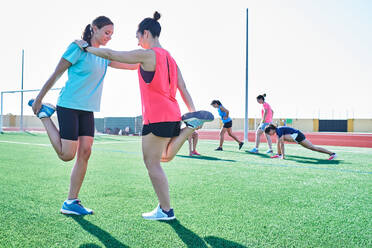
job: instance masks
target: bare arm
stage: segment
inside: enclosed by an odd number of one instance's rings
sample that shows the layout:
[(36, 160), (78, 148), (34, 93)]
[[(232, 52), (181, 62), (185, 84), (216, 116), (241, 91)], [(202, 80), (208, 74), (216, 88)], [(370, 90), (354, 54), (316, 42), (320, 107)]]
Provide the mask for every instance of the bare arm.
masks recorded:
[(196, 111), (195, 108), (193, 101), (186, 87), (186, 85), (181, 72), (178, 66), (177, 67), (177, 74), (178, 80), (177, 85), (180, 92), (180, 94), (189, 111), (192, 112)]
[(71, 63), (65, 59), (61, 58), (54, 72), (53, 73), (44, 85), (35, 100), (32, 107), (34, 114), (36, 114), (40, 111), (42, 100), (50, 89), (51, 89), (56, 82), (71, 65)]
[[(138, 64), (138, 63), (142, 64), (145, 70), (147, 70), (154, 71), (156, 63), (155, 58), (155, 53), (151, 50), (145, 50), (141, 49), (130, 51), (116, 51), (106, 48), (101, 48), (89, 47), (85, 50), (88, 52), (100, 57), (105, 58), (109, 60), (128, 64)], [(153, 68), (149, 68), (152, 64)]]
[(132, 64), (122, 63), (114, 61), (110, 61), (112, 62), (108, 65), (111, 67), (117, 69), (134, 70), (138, 69), (138, 68), (140, 64)]
[(221, 107), (221, 111), (225, 112), (226, 114), (227, 115), (222, 118), (226, 120), (229, 116), (229, 111), (225, 108), (222, 106)]
[(266, 123), (267, 110), (265, 108), (264, 114), (262, 119), (262, 123)]
[(285, 155), (284, 148), (284, 135), (279, 139), (280, 141), (280, 145), (281, 153), (280, 153), (283, 159), (284, 159)]

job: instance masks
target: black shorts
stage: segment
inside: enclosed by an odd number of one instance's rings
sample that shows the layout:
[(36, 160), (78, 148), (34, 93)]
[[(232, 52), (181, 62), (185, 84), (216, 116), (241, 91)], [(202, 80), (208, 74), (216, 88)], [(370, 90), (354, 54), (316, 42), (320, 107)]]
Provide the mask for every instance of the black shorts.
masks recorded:
[(231, 128), (232, 126), (232, 121), (228, 121), (230, 122), (224, 123), (223, 128)]
[(179, 136), (180, 132), (180, 130), (181, 122), (161, 122), (157, 123), (152, 123), (143, 125), (142, 132), (142, 136), (144, 136), (150, 133), (152, 133), (156, 136), (169, 138)]
[(297, 136), (295, 140), (298, 144), (299, 143), (305, 140), (306, 138), (304, 134), (300, 131), (299, 131)]
[(59, 129), (60, 135), (62, 139), (73, 140), (78, 140), (78, 136), (89, 136), (94, 137), (95, 126), (94, 123), (94, 113), (89, 111), (78, 110), (57, 106), (56, 110), (59, 124)]

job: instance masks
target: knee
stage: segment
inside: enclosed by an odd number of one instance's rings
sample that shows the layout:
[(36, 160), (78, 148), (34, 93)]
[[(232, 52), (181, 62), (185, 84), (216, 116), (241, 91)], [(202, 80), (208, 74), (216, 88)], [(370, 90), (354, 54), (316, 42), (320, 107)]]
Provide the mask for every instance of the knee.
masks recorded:
[(174, 157), (167, 156), (163, 156), (161, 159), (161, 162), (170, 162)]
[(75, 155), (74, 153), (60, 153), (62, 154), (58, 154), (59, 158), (63, 161), (66, 162), (70, 161), (74, 159)]
[(78, 156), (83, 159), (86, 160), (88, 160), (91, 154), (91, 147), (86, 147), (81, 149), (80, 148)]

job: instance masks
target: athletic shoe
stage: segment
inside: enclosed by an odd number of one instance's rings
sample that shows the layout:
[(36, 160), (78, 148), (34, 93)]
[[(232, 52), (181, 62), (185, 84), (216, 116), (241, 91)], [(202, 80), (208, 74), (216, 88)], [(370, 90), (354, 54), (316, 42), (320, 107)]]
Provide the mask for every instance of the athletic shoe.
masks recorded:
[(272, 154), (273, 152), (273, 150), (269, 149), (269, 151), (268, 149), (266, 153), (268, 154)]
[(336, 153), (333, 153), (333, 155), (332, 153), (328, 159), (329, 160), (334, 160), (336, 157), (337, 159), (337, 157)]
[(193, 151), (192, 154), (193, 155), (195, 155), (200, 156), (200, 155), (197, 151)]
[(244, 142), (240, 142), (239, 145), (239, 151), (241, 149), (244, 144)]
[(182, 116), (182, 121), (184, 121), (186, 125), (187, 126), (191, 128), (196, 129), (201, 128), (202, 126), (205, 122), (209, 122), (214, 120), (214, 117), (212, 113), (208, 111), (198, 111), (194, 112), (191, 112), (187, 113)]
[[(44, 118), (48, 118), (52, 116), (55, 111), (55, 106), (54, 106), (51, 104), (42, 104), (42, 106), (38, 114), (37, 115), (38, 118), (40, 119)], [(28, 105), (32, 107), (33, 104), (35, 100), (34, 99), (30, 99), (32, 100), (29, 100)]]
[(271, 158), (282, 158), (282, 156), (277, 154), (270, 157)]
[(248, 152), (252, 153), (258, 153), (258, 149), (255, 147)]
[(67, 201), (64, 202), (60, 211), (64, 214), (82, 215), (86, 215), (93, 214), (93, 210), (86, 208), (81, 205), (80, 200), (77, 199), (75, 200), (69, 204), (68, 205)]
[(216, 151), (223, 151), (223, 148), (221, 147), (219, 147), (214, 150)]
[(144, 213), (142, 215), (143, 218), (149, 220), (171, 220), (175, 219), (175, 217), (173, 209), (171, 209), (168, 211), (162, 210), (159, 203), (158, 205), (152, 212)]

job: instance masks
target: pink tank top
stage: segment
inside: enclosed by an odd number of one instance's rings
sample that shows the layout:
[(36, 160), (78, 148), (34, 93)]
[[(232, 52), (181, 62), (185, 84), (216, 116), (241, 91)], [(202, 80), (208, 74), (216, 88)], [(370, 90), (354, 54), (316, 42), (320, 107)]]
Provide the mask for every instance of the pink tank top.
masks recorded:
[(156, 55), (156, 67), (154, 77), (150, 83), (146, 83), (142, 77), (139, 67), (138, 69), (138, 73), (141, 97), (143, 124), (157, 123), (162, 122), (170, 122), (181, 121), (181, 113), (176, 97), (178, 77), (177, 74), (177, 64), (167, 50), (157, 47), (152, 48)]
[(262, 113), (262, 119), (264, 116), (265, 109), (267, 112), (267, 114), (265, 119), (265, 123), (270, 123), (272, 122), (273, 114), (271, 107), (268, 103), (264, 102), (263, 104)]

